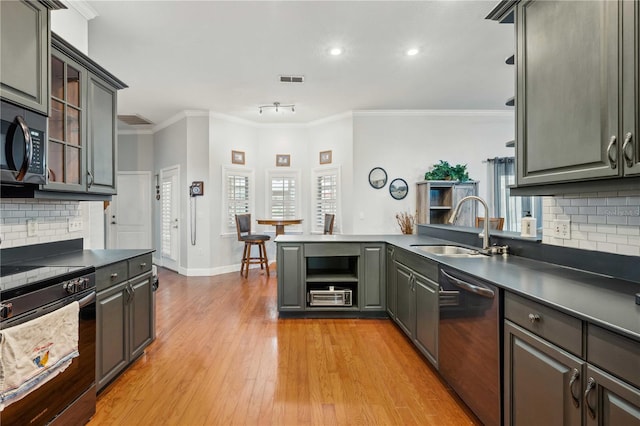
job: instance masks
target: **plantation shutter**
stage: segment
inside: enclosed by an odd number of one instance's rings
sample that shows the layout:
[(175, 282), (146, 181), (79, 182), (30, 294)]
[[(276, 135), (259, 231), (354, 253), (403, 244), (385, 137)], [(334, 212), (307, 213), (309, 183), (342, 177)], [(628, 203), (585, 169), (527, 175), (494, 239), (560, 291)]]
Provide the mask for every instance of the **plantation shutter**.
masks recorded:
[(336, 173), (331, 173), (329, 174), (321, 174), (316, 177), (315, 189), (316, 195), (316, 205), (314, 213), (314, 219), (313, 227), (317, 230), (322, 230), (324, 226), (324, 214), (337, 214), (338, 192), (338, 177)]
[(245, 214), (250, 213), (250, 193), (249, 176), (247, 176), (236, 174), (229, 174), (226, 179), (227, 207), (227, 214), (226, 223), (227, 231), (235, 232), (236, 228), (235, 219), (235, 214)]
[(297, 186), (295, 177), (279, 176), (271, 178), (271, 217), (277, 219), (293, 219), (297, 217), (296, 204), (297, 206)]

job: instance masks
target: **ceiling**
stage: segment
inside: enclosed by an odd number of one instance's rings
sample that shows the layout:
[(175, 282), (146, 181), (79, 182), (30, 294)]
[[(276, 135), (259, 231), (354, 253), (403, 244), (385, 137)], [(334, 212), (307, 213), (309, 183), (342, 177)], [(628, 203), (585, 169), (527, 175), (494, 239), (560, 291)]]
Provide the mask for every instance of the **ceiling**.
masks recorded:
[[(185, 110), (211, 111), (259, 123), (306, 123), (354, 110), (438, 110), (461, 109), (508, 110), (504, 103), (514, 92), (514, 69), (503, 62), (514, 51), (514, 26), (484, 19), (497, 1), (126, 1), (86, 1), (98, 14), (89, 23), (89, 55), (130, 86), (119, 93), (118, 114), (138, 114), (158, 124)], [(283, 109), (277, 114), (272, 108), (258, 115), (258, 106), (274, 103), (296, 104), (296, 113)], [(303, 84), (280, 83), (279, 75), (304, 75)], [(345, 53), (333, 57), (328, 50), (339, 45)], [(405, 52), (412, 47), (420, 49), (416, 56), (407, 56)]]

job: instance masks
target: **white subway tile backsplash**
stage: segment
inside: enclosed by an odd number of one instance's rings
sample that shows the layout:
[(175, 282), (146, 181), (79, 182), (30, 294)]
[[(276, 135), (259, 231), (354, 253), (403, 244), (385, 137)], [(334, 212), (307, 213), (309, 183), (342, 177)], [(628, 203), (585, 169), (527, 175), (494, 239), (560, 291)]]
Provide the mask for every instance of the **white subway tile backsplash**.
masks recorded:
[(627, 217), (621, 216), (609, 216), (605, 219), (607, 224), (616, 225), (627, 225), (628, 220)]
[(617, 253), (619, 254), (635, 256), (640, 256), (640, 247), (638, 246), (634, 246), (618, 244), (617, 247)]
[[(5, 248), (79, 238), (78, 233), (68, 233), (67, 217), (77, 217), (82, 219), (79, 202), (75, 201), (34, 200), (29, 199), (2, 199), (0, 203), (0, 247)], [(37, 236), (27, 237), (27, 228), (26, 223), (27, 219), (36, 220), (38, 227)]]
[(625, 235), (611, 234), (607, 234), (606, 237), (606, 241), (610, 243), (618, 244), (622, 244), (626, 245), (628, 242), (628, 237)]
[[(609, 252), (634, 256), (640, 256), (640, 191), (636, 190), (627, 191), (588, 193), (544, 198), (543, 205), (549, 207), (549, 211), (544, 210), (543, 233), (543, 243), (583, 249)], [(553, 220), (560, 218), (571, 220), (571, 239), (564, 240), (551, 237), (553, 230)]]
[(588, 198), (587, 201), (587, 205), (592, 206), (603, 206), (607, 205), (607, 199), (605, 198)]
[(598, 216), (594, 214), (595, 215), (589, 215), (588, 219), (588, 223), (597, 224), (605, 224), (606, 222), (606, 217), (604, 216)]
[(574, 198), (572, 199), (571, 200), (571, 205), (574, 206), (580, 207), (583, 206), (588, 206), (588, 199), (586, 198)]

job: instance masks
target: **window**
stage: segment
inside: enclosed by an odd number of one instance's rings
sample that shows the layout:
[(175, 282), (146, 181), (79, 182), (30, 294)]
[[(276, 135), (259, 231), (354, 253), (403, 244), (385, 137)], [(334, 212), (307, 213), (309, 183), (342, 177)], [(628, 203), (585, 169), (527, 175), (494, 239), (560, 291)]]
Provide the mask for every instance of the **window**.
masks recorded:
[(300, 195), (299, 191), (300, 171), (289, 171), (285, 172), (278, 170), (267, 171), (266, 187), (266, 193), (271, 195), (266, 198), (266, 211), (270, 213), (270, 217), (276, 219), (299, 219), (301, 215), (300, 212)]
[(223, 220), (222, 231), (223, 234), (236, 233), (235, 215), (252, 213), (254, 204), (253, 187), (254, 175), (252, 170), (242, 169), (227, 167), (223, 167), (223, 212), (222, 216)]
[(489, 205), (493, 207), (493, 217), (505, 217), (503, 229), (508, 231), (521, 232), (521, 218), (528, 212), (536, 218), (537, 228), (542, 229), (542, 201), (541, 197), (529, 196), (530, 197), (510, 196), (510, 186), (515, 184), (515, 161), (514, 157), (502, 157), (488, 160), (489, 169), (490, 195)]
[(322, 233), (324, 226), (324, 214), (335, 214), (336, 218), (334, 224), (334, 232), (340, 229), (339, 215), (340, 209), (339, 196), (340, 198), (340, 174), (338, 168), (328, 168), (324, 169), (318, 169), (314, 170), (312, 184), (312, 189), (314, 196), (314, 205), (312, 211), (312, 231)]

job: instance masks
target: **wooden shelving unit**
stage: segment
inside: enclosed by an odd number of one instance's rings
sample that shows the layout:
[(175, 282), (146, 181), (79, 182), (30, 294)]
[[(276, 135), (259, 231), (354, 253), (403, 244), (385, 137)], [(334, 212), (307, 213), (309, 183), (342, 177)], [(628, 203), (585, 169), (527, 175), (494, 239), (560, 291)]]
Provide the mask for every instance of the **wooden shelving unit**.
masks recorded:
[[(453, 181), (422, 181), (416, 183), (417, 189), (417, 215), (416, 222), (419, 224), (443, 224), (447, 223), (458, 201), (464, 197), (470, 195), (477, 195), (477, 181), (469, 181), (465, 182)], [(465, 203), (456, 222), (456, 225), (475, 227), (476, 203)]]

